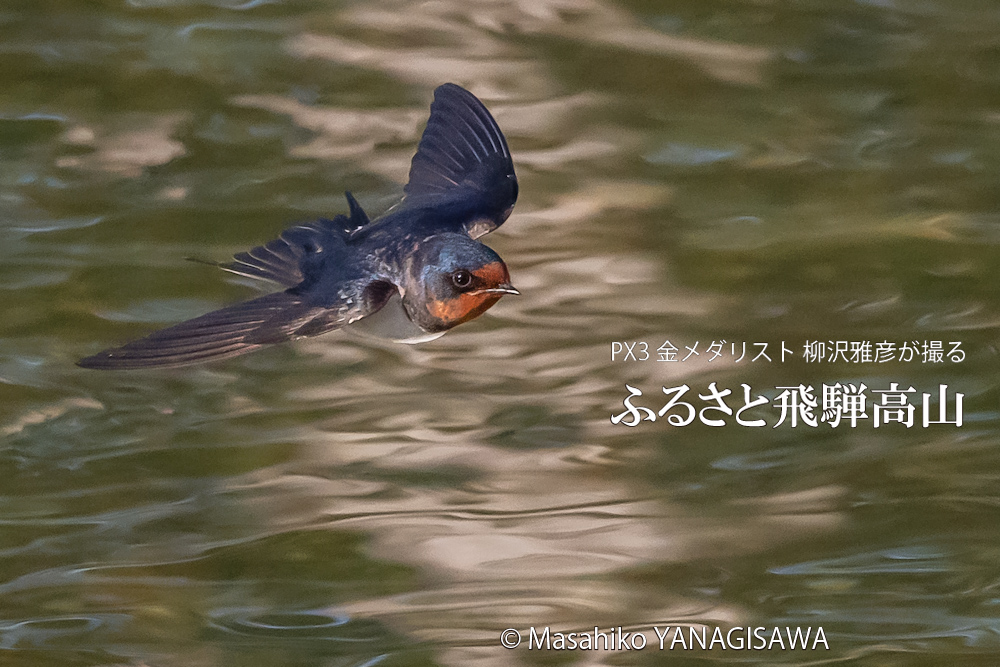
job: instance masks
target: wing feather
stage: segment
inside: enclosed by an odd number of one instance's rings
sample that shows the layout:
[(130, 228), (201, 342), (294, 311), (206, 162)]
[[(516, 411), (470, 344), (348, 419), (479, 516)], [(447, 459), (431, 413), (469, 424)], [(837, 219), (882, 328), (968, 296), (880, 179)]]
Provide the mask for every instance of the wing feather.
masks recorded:
[(494, 229), (504, 222), (516, 200), (518, 188), (509, 149), (503, 134), (486, 107), (470, 92), (454, 84), (444, 84), (436, 89), (429, 120), (411, 164), (404, 205), (410, 207), (445, 206), (451, 211), (457, 211), (464, 220), (465, 230), (471, 234), (474, 226), (479, 234)]
[(309, 332), (311, 336), (346, 324), (349, 314), (341, 308), (342, 317), (330, 318), (330, 309), (309, 304), (302, 296), (286, 291), (267, 295), (230, 306), (155, 332), (121, 347), (106, 350), (77, 362), (81, 367), (97, 369), (127, 369), (182, 366), (205, 361), (223, 359), (253, 351), (265, 345), (303, 337), (298, 332), (314, 319), (321, 318), (324, 325)]
[(304, 270), (312, 255), (344, 245), (344, 237), (370, 223), (369, 217), (351, 193), (347, 191), (346, 196), (351, 216), (338, 215), (331, 219), (322, 219), (309, 223), (296, 225), (285, 230), (279, 238), (245, 252), (237, 253), (231, 262), (218, 265), (225, 270), (238, 275), (271, 281), (287, 288), (297, 286), (305, 279)]

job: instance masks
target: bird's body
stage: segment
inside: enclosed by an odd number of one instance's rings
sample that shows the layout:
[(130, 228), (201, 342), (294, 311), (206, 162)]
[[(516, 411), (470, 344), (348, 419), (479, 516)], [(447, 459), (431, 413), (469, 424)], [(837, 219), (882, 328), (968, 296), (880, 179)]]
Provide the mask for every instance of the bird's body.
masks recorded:
[(111, 369), (180, 366), (244, 354), (262, 347), (353, 325), (362, 333), (408, 342), (427, 341), (481, 314), (506, 293), (517, 293), (511, 285), (507, 267), (496, 253), (475, 239), (504, 223), (517, 198), (517, 182), (505, 139), (488, 111), (472, 94), (451, 83), (437, 88), (428, 124), (413, 160), (403, 202), (372, 222), (350, 194), (346, 195), (351, 213), (288, 228), (278, 239), (239, 255), (221, 268), (241, 275), (272, 281), (286, 289), (230, 306), (156, 332), (119, 348), (109, 349), (78, 362), (85, 368)]

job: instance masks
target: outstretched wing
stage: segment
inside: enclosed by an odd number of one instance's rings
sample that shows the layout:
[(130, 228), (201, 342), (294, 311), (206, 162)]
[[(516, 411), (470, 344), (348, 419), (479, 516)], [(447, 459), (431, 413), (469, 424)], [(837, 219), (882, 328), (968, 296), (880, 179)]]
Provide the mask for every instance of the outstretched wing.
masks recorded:
[(303, 298), (285, 291), (268, 295), (224, 308), (158, 331), (118, 348), (109, 349), (78, 361), (80, 367), (97, 369), (126, 369), (181, 366), (236, 356), (255, 350), (266, 344), (279, 342), (296, 337), (294, 332), (323, 311), (306, 304)]
[(438, 207), (450, 213), (451, 219), (458, 219), (472, 238), (476, 238), (500, 226), (510, 214), (518, 194), (517, 182), (509, 149), (504, 136), (488, 110), (473, 94), (457, 85), (448, 83), (436, 88), (428, 123), (411, 164), (404, 207)]
[(324, 219), (291, 227), (283, 232), (278, 239), (234, 256), (234, 261), (218, 265), (223, 269), (239, 275), (272, 281), (285, 287), (293, 287), (303, 282), (309, 264), (317, 253), (334, 251), (344, 245), (344, 236), (368, 224), (370, 219), (350, 192), (345, 192), (351, 216), (337, 215), (332, 220)]
[(341, 327), (367, 314), (374, 305), (370, 299), (350, 297), (343, 293), (331, 304), (315, 305), (314, 300), (292, 290), (267, 295), (224, 308), (158, 331), (118, 348), (109, 349), (79, 361), (78, 365), (86, 368), (110, 370), (182, 366), (228, 358), (251, 352), (265, 345), (316, 335)]
[(236, 274), (273, 281), (289, 289), (230, 306), (155, 332), (121, 347), (108, 349), (79, 361), (78, 366), (96, 369), (127, 369), (183, 366), (241, 355), (267, 345), (319, 334), (347, 325), (378, 310), (386, 303), (395, 287), (380, 280), (351, 279), (344, 274), (316, 289), (315, 284), (321, 277), (331, 278), (324, 267), (332, 264), (345, 271), (346, 236), (369, 222), (368, 217), (348, 191), (349, 216), (343, 215), (289, 228), (276, 240), (235, 256), (233, 263), (217, 265)]

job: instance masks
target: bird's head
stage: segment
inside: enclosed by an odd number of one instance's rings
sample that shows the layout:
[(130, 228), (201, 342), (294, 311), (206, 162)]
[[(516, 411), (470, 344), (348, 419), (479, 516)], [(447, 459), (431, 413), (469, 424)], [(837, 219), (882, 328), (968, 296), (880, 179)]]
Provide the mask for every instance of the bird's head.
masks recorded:
[(493, 305), (505, 294), (519, 294), (512, 285), (507, 267), (501, 258), (490, 248), (461, 234), (445, 233), (429, 237), (422, 242), (408, 270), (402, 302), (410, 319), (422, 329), (429, 332), (442, 332), (479, 316)]

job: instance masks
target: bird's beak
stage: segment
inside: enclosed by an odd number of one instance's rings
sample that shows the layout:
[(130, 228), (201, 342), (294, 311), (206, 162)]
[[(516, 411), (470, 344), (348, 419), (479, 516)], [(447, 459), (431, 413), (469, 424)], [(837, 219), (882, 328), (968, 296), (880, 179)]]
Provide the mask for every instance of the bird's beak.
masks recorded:
[(520, 292), (509, 283), (507, 283), (497, 287), (478, 290), (470, 293), (473, 294), (496, 293), (503, 294), (520, 295)]

